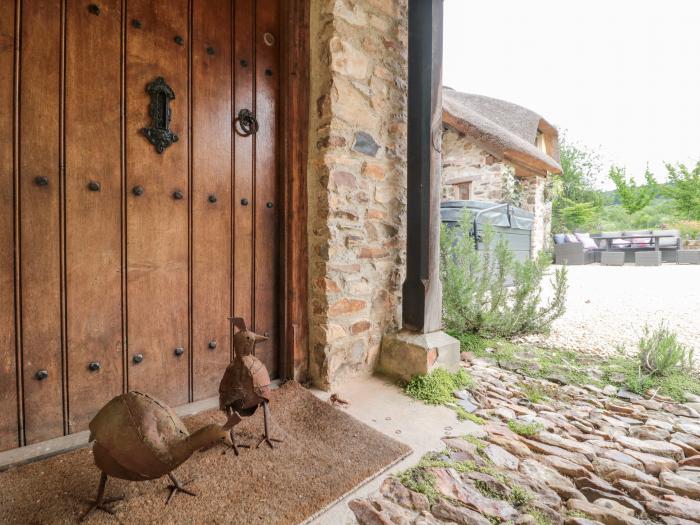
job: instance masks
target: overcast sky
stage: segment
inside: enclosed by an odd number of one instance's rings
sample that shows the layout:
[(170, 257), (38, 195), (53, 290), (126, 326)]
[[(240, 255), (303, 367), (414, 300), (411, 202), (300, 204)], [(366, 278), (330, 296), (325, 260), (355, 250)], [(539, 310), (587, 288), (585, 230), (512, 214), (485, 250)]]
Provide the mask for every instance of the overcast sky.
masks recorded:
[(606, 161), (626, 166), (628, 172), (641, 180), (647, 161), (658, 179), (665, 179), (664, 161), (693, 163), (700, 158), (700, 0), (445, 0), (444, 55), (444, 84), (460, 91), (486, 95), (514, 102), (538, 112), (574, 140), (598, 150)]

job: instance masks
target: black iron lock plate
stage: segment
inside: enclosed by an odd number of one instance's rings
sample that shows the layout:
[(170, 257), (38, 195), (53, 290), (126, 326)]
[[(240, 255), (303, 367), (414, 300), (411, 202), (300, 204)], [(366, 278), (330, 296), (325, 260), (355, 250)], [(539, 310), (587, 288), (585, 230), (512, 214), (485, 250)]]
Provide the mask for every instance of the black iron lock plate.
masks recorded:
[(179, 136), (169, 129), (172, 116), (172, 111), (169, 103), (176, 98), (174, 92), (171, 88), (165, 81), (163, 77), (159, 77), (147, 85), (146, 90), (152, 98), (149, 107), (149, 111), (152, 121), (151, 127), (142, 128), (142, 132), (155, 147), (157, 152), (161, 154), (171, 145), (179, 140)]

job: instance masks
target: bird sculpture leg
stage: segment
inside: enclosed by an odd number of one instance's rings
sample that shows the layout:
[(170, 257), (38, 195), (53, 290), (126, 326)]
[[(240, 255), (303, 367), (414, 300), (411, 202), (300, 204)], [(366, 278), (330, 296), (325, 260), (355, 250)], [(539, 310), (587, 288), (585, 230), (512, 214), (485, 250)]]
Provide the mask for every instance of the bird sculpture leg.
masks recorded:
[(170, 489), (170, 493), (164, 505), (168, 505), (174, 496), (178, 492), (182, 492), (191, 496), (196, 496), (196, 493), (184, 488), (187, 485), (193, 481), (192, 480), (182, 483), (171, 473), (167, 473), (168, 476), (173, 483), (167, 487)]
[(266, 400), (263, 401), (264, 419), (264, 434), (259, 441), (256, 446), (257, 449), (264, 441), (268, 444), (270, 448), (274, 448), (273, 442), (281, 442), (284, 440), (275, 438), (271, 438), (269, 434), (269, 420), (271, 419), (269, 407), (269, 402)]
[(107, 480), (108, 478), (107, 474), (103, 472), (101, 475), (99, 484), (97, 497), (88, 510), (80, 519), (80, 521), (84, 521), (94, 510), (98, 509), (113, 515), (115, 512), (112, 508), (107, 506), (107, 505), (124, 499), (124, 496), (120, 496), (109, 498), (104, 498), (104, 494)]
[(236, 441), (234, 428), (231, 428), (230, 433), (231, 444), (231, 448), (233, 449), (235, 455), (238, 456), (239, 454), (239, 448), (249, 448), (249, 445), (238, 445)]

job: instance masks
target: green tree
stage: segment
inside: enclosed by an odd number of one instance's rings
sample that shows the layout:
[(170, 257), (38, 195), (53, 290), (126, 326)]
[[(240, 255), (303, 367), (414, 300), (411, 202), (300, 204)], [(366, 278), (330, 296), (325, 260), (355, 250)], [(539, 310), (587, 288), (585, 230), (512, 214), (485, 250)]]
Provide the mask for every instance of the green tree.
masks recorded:
[(564, 229), (571, 231), (578, 229), (588, 229), (592, 227), (600, 212), (600, 208), (595, 203), (587, 202), (575, 202), (566, 200), (566, 205), (560, 209), (559, 220)]
[(647, 207), (656, 196), (658, 191), (658, 186), (647, 165), (644, 175), (646, 184), (638, 186), (633, 178), (627, 178), (625, 168), (615, 166), (611, 166), (609, 173), (609, 177), (615, 185), (620, 199), (620, 203), (627, 213), (631, 215)]
[(602, 192), (597, 189), (599, 175), (602, 168), (601, 162), (598, 154), (590, 149), (568, 141), (563, 135), (560, 141), (560, 164), (562, 168), (562, 173), (554, 179), (552, 209), (554, 232), (570, 231), (580, 228), (586, 228), (595, 222), (602, 208), (604, 201)]
[(662, 190), (662, 194), (672, 199), (674, 212), (679, 218), (693, 220), (700, 220), (700, 162), (697, 162), (695, 167), (691, 170), (683, 164), (679, 164), (675, 166), (666, 163), (666, 168), (668, 172), (668, 183), (663, 186)]

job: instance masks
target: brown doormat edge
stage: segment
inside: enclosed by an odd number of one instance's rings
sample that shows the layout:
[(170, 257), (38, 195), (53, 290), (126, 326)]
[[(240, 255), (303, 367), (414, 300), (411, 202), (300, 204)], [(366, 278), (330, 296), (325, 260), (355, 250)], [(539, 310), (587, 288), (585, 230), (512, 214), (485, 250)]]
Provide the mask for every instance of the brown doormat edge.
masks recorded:
[(413, 453), (413, 449), (410, 449), (390, 464), (379, 471), (371, 475), (346, 492), (346, 493), (340, 496), (335, 500), (331, 502), (325, 507), (314, 514), (299, 524), (300, 525), (307, 525), (327, 512), (338, 503), (342, 501), (355, 492), (374, 480), (380, 477), (390, 470), (396, 465), (403, 461)]

